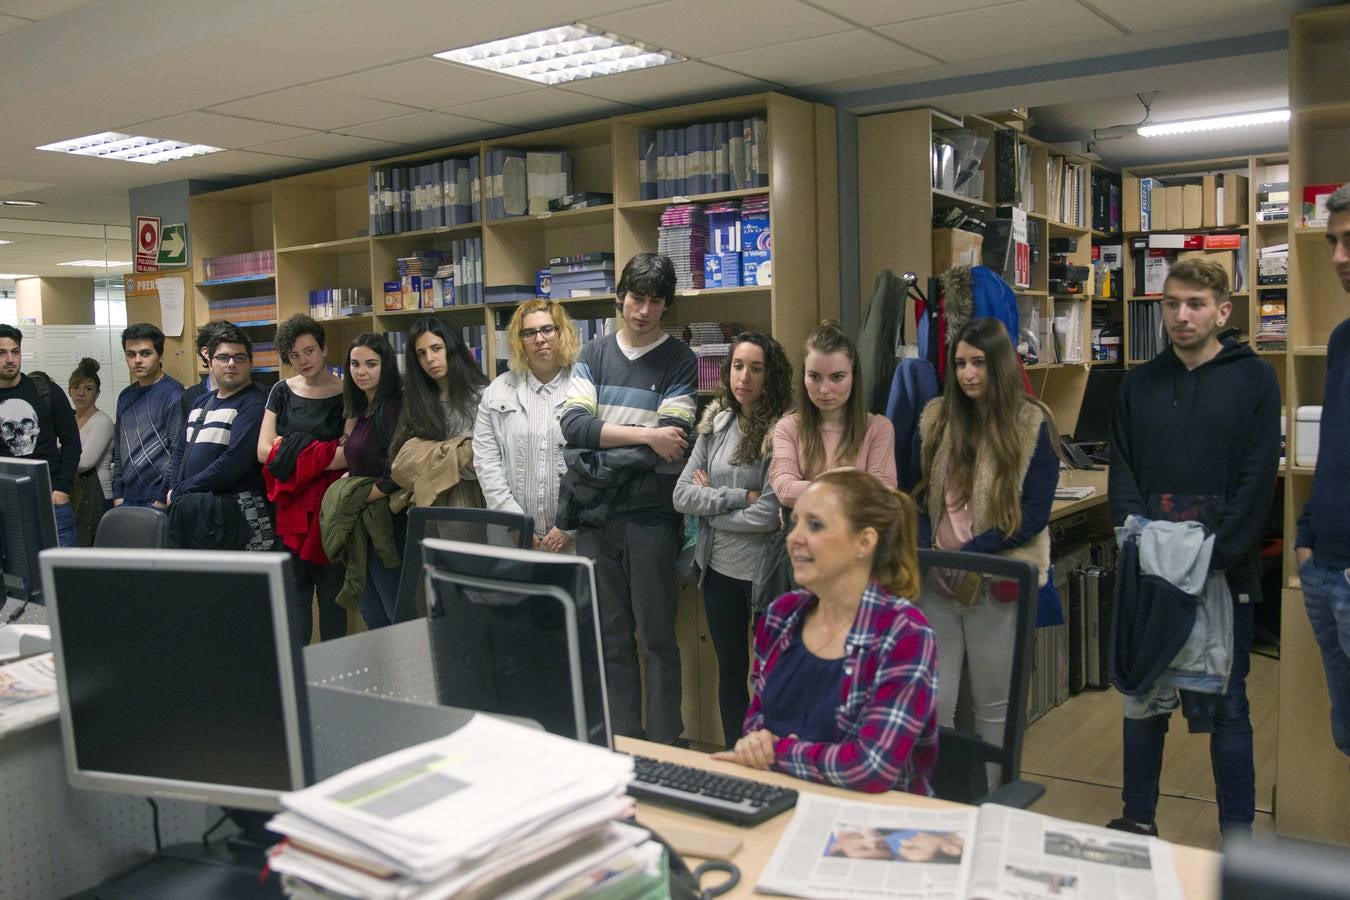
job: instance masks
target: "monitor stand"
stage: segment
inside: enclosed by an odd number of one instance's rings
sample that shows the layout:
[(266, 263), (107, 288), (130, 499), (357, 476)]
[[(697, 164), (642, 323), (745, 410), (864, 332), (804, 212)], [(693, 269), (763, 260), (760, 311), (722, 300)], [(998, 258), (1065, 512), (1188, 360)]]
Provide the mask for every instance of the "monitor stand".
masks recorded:
[(177, 900), (188, 897), (218, 897), (233, 900), (270, 900), (284, 897), (278, 876), (270, 871), (264, 879), (260, 877), (266, 862), (266, 848), (278, 842), (281, 836), (266, 831), (265, 826), (272, 814), (240, 810), (225, 810), (242, 831), (216, 843), (188, 842), (165, 847), (150, 858), (104, 881), (92, 893), (98, 900)]

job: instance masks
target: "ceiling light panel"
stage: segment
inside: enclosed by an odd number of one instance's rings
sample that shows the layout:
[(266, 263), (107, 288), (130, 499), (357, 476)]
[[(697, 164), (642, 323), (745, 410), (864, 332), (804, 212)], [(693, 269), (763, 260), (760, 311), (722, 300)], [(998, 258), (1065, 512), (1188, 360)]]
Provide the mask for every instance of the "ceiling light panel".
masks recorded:
[(36, 277), (30, 274), (10, 273), (0, 273), (0, 280), (15, 280), (31, 278)]
[(435, 54), (437, 58), (550, 85), (683, 62), (685, 58), (671, 52), (633, 41), (593, 27), (578, 23), (548, 29)]
[(107, 261), (99, 259), (80, 259), (71, 261), (59, 263), (56, 265), (71, 267), (96, 268), (114, 268), (127, 267), (131, 266), (131, 261)]
[(1139, 135), (1145, 137), (1154, 137), (1239, 127), (1281, 123), (1289, 121), (1290, 115), (1289, 109), (1282, 109), (1253, 113), (1219, 116), (1141, 126), (1136, 130)]
[(156, 164), (218, 152), (222, 149), (217, 147), (113, 132), (105, 132), (78, 138), (39, 146), (34, 149), (148, 164)]

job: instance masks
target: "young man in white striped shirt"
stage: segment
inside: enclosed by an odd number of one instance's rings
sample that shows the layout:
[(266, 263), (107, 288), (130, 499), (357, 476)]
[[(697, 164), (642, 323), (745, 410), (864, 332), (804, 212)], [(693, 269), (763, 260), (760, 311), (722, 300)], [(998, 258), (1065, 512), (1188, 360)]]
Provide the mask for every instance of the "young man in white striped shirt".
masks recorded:
[[(665, 334), (660, 323), (674, 299), (676, 276), (670, 259), (651, 252), (633, 257), (624, 267), (617, 288), (620, 331), (585, 345), (576, 363), (561, 417), (562, 432), (570, 447), (591, 451), (620, 451), (627, 468), (599, 500), (604, 509), (577, 527), (576, 551), (595, 560), (612, 730), (617, 734), (673, 744), (682, 734), (680, 657), (675, 635), (678, 589), (674, 572), (683, 523), (672, 504), (673, 487), (682, 469), (695, 416), (696, 359), (689, 347)], [(644, 729), (635, 633), (643, 651), (647, 697)]]

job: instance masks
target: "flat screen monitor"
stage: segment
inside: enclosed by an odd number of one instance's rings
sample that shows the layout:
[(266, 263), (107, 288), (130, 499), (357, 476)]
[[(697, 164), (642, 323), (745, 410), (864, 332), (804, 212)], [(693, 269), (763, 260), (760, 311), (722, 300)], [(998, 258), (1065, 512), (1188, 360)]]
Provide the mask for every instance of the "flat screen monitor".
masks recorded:
[(480, 544), (430, 539), (423, 542), (429, 633), (438, 698), (442, 704), (535, 720), (550, 732), (609, 748), (611, 741), (593, 566), (588, 558)]
[(0, 606), (7, 599), (22, 603), (44, 603), (43, 582), (39, 562), (38, 552), (58, 546), (50, 479), (46, 460), (0, 458), (0, 570), (3, 574), (4, 595), (0, 599)]
[(73, 787), (201, 801), (238, 809), (278, 811), (280, 794), (302, 788), (312, 781), (302, 655), (291, 635), (292, 585), (288, 554), (184, 550), (58, 549), (41, 554), (60, 700), (61, 729), (69, 779)]
[(1081, 444), (1109, 442), (1110, 437), (1110, 423), (1112, 411), (1125, 373), (1124, 368), (1108, 368), (1094, 366), (1090, 368), (1074, 434), (1074, 442)]
[(1227, 900), (1267, 900), (1271, 898), (1298, 898), (1302, 900), (1338, 900), (1347, 896), (1347, 887), (1350, 883), (1350, 852), (1343, 848), (1285, 838), (1236, 836), (1225, 835), (1221, 875), (1221, 896)]

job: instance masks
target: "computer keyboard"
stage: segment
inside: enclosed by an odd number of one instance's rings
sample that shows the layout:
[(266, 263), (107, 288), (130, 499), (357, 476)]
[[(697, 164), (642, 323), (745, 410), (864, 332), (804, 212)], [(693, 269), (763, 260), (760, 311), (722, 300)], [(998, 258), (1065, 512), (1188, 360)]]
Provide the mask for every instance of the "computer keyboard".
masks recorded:
[(798, 795), (797, 791), (742, 778), (712, 773), (695, 767), (660, 761), (635, 755), (635, 780), (629, 784), (628, 793), (637, 799), (723, 820), (745, 827), (756, 825), (795, 806)]

